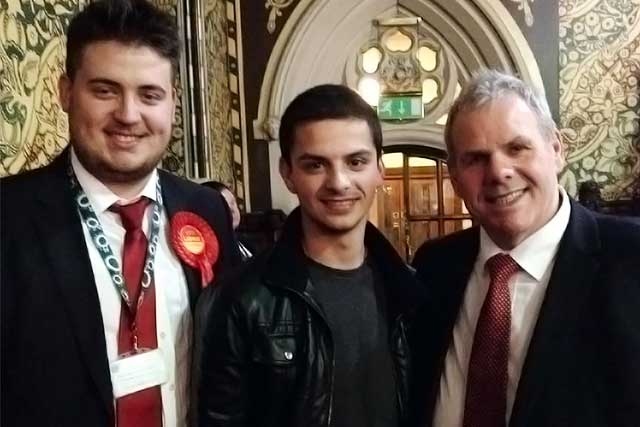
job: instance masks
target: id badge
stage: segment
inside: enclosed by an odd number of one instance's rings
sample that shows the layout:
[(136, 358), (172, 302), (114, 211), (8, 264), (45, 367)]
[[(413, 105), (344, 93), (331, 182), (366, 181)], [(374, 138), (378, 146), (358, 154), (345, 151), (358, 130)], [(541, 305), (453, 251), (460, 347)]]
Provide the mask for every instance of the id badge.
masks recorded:
[(158, 348), (153, 350), (146, 350), (130, 355), (122, 356), (110, 364), (110, 371), (113, 390), (113, 394), (116, 399), (129, 394), (152, 387), (163, 384), (168, 381), (168, 373), (162, 353)]

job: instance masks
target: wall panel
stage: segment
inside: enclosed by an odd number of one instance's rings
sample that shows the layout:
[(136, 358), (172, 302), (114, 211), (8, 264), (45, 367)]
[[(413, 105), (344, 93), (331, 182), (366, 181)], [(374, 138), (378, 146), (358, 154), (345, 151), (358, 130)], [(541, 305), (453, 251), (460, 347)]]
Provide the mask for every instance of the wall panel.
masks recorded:
[(568, 164), (562, 178), (562, 183), (571, 194), (576, 194), (579, 182), (593, 180), (600, 184), (605, 199), (629, 199), (640, 174), (640, 130), (639, 121), (640, 103), (640, 3), (620, 0), (560, 0), (559, 14), (560, 18), (560, 71), (559, 75), (560, 97), (560, 124), (564, 138)]

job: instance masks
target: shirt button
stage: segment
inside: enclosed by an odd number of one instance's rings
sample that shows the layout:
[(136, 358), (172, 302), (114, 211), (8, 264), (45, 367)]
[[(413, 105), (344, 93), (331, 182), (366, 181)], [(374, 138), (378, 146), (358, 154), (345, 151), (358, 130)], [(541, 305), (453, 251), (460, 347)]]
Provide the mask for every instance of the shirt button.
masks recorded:
[(161, 339), (165, 339), (166, 335), (164, 332), (162, 332), (159, 334)]
[(285, 351), (284, 354), (285, 359), (288, 360), (292, 360), (293, 358), (293, 353), (288, 351)]
[(172, 392), (173, 391), (175, 390), (175, 385), (173, 384), (171, 384), (169, 388)]

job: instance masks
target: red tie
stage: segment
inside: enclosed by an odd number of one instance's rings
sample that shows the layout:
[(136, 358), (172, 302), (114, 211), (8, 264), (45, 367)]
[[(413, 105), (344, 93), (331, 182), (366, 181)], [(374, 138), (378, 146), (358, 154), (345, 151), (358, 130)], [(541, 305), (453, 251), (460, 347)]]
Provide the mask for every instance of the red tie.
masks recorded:
[[(124, 242), (123, 257), (123, 274), (127, 290), (135, 308), (140, 292), (142, 278), (148, 243), (147, 239), (141, 227), (142, 220), (146, 208), (150, 202), (148, 198), (143, 197), (135, 203), (123, 206), (113, 205), (112, 210), (120, 214), (123, 226), (126, 230)], [(156, 386), (127, 395), (117, 399), (117, 427), (162, 427), (162, 404), (160, 387)], [(152, 284), (145, 293), (142, 305), (138, 307), (136, 319), (138, 334), (138, 348), (153, 349), (157, 348), (155, 297), (155, 290)], [(118, 340), (118, 354), (133, 351), (133, 335), (131, 329), (132, 316), (122, 302)]]
[(490, 258), (486, 264), (490, 277), (489, 289), (481, 310), (476, 328), (468, 370), (467, 385), (463, 427), (504, 427), (506, 423), (506, 394), (508, 378), (508, 364), (510, 337), (511, 315), (511, 307), (510, 294), (508, 283), (511, 276), (520, 269), (518, 265), (508, 254), (501, 253)]

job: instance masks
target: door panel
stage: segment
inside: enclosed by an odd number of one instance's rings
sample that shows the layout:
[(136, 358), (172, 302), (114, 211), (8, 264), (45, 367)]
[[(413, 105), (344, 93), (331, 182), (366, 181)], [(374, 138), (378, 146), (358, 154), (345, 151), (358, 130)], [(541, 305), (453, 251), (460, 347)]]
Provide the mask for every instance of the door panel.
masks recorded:
[(384, 185), (378, 193), (369, 217), (388, 239), (405, 260), (410, 261), (418, 247), (427, 240), (436, 238), (471, 226), (471, 218), (462, 200), (455, 195), (449, 176), (443, 153), (441, 158), (435, 158), (414, 154), (408, 155), (402, 152), (383, 154), (383, 162), (385, 166), (385, 176)]

